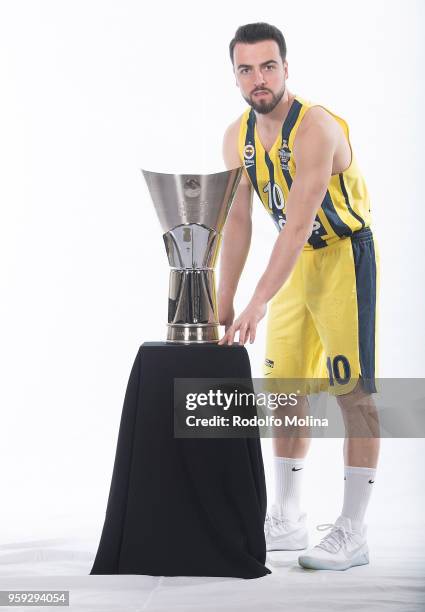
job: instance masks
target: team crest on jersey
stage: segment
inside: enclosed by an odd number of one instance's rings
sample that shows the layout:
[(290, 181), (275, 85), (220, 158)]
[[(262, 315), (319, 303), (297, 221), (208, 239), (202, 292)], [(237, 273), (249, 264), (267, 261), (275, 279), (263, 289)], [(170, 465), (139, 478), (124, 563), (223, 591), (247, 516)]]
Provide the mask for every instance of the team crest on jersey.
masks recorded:
[(244, 153), (244, 164), (246, 168), (250, 167), (250, 166), (254, 165), (255, 162), (253, 158), (254, 158), (255, 154), (255, 149), (253, 145), (251, 144), (246, 144), (244, 148), (243, 155)]
[(282, 146), (278, 149), (278, 153), (282, 170), (288, 170), (288, 164), (290, 159), (291, 153), (286, 140), (282, 140)]

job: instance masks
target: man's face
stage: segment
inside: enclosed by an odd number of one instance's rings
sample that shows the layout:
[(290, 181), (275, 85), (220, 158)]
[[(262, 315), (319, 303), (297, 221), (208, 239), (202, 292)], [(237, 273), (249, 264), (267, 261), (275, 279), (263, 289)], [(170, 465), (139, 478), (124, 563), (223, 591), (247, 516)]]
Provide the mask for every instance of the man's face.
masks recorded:
[(236, 82), (241, 91), (242, 96), (250, 106), (259, 113), (266, 114), (272, 111), (281, 99), (285, 91), (285, 82), (288, 76), (287, 62), (282, 60), (277, 42), (273, 40), (266, 40), (253, 43), (237, 43), (234, 48), (233, 59)]

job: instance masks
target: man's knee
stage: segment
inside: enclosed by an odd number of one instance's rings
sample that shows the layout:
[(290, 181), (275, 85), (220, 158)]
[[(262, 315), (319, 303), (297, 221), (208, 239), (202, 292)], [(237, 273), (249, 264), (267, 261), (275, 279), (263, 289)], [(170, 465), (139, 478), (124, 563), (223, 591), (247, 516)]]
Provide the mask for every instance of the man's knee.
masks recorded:
[(338, 405), (342, 409), (348, 409), (357, 406), (362, 405), (362, 406), (370, 404), (372, 399), (372, 394), (364, 388), (363, 384), (361, 379), (359, 378), (354, 389), (347, 394), (339, 395), (336, 397)]
[(360, 379), (355, 387), (350, 393), (336, 397), (340, 407), (344, 422), (346, 433), (349, 437), (380, 437), (379, 415), (373, 398), (373, 394), (369, 391), (365, 390)]

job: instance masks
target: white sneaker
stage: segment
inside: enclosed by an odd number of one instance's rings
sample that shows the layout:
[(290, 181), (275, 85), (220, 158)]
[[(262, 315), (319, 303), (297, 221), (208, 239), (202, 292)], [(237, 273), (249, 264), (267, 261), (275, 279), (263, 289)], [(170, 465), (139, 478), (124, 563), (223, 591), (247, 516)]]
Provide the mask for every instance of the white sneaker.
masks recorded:
[(317, 529), (321, 531), (331, 528), (331, 531), (322, 539), (320, 543), (299, 556), (298, 562), (302, 567), (310, 569), (345, 570), (353, 566), (362, 565), (369, 563), (369, 552), (366, 540), (366, 526), (352, 523), (350, 519), (346, 517), (340, 516), (335, 522), (335, 524), (326, 524), (318, 525)]
[(298, 550), (305, 549), (308, 545), (308, 533), (306, 525), (306, 514), (301, 514), (297, 521), (292, 521), (282, 516), (277, 512), (274, 506), (271, 511), (266, 514), (264, 530), (265, 534), (267, 551), (280, 550)]

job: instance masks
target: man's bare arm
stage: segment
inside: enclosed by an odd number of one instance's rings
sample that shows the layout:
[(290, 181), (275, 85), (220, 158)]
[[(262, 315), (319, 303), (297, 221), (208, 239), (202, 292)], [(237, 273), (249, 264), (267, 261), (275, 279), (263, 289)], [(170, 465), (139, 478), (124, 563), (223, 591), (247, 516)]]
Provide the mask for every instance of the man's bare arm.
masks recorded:
[(317, 212), (320, 207), (328, 187), (332, 171), (333, 159), (337, 144), (337, 130), (333, 119), (320, 109), (312, 109), (305, 118), (305, 124), (301, 131), (301, 125), (294, 144), (294, 155), (296, 162), (296, 174), (289, 193), (286, 210), (286, 222), (275, 244), (267, 267), (256, 288), (255, 295), (258, 299), (267, 302), (274, 296), (289, 276), (302, 249), (312, 232), (313, 225)]
[[(223, 231), (223, 237), (221, 250), (219, 274), (218, 303), (220, 322), (227, 327), (232, 323), (234, 318), (233, 301), (237, 288), (249, 251), (252, 232), (252, 203), (253, 191), (249, 180), (244, 171), (241, 179)], [(223, 141), (223, 156), (226, 167), (230, 169), (240, 166), (241, 162), (237, 148), (239, 124), (239, 120), (229, 126), (225, 133)]]
[(287, 280), (305, 243), (311, 234), (315, 217), (326, 193), (332, 171), (332, 165), (337, 143), (337, 132), (332, 118), (323, 115), (319, 110), (311, 109), (306, 115), (297, 133), (294, 146), (294, 155), (296, 162), (296, 174), (289, 193), (286, 208), (286, 222), (275, 243), (266, 269), (257, 285), (253, 296), (247, 307), (226, 331), (225, 335), (220, 339), (219, 344), (233, 343), (235, 334), (239, 330), (239, 343), (244, 344), (249, 338), (251, 343), (255, 340), (257, 323), (265, 316), (267, 303), (278, 291)]

